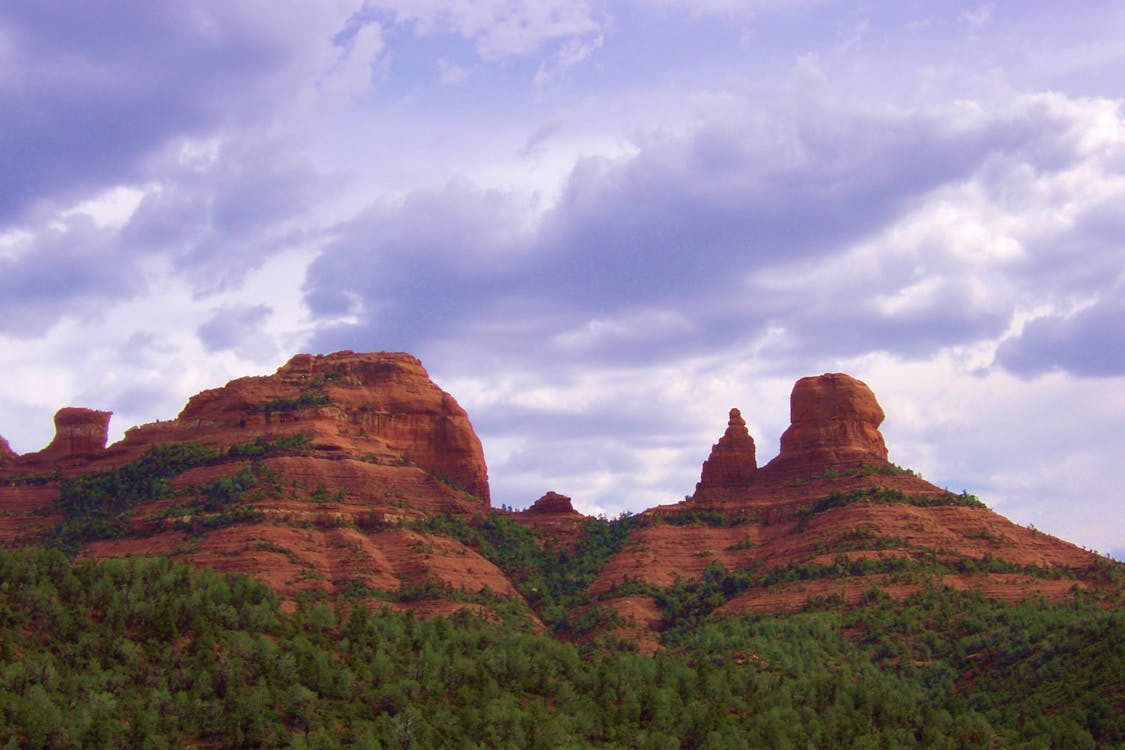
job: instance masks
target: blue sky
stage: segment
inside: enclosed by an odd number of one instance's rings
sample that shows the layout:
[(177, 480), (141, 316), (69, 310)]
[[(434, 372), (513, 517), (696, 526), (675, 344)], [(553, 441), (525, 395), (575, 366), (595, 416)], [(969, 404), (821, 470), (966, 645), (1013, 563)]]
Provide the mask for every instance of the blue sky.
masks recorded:
[(241, 375), (268, 373), (297, 351), (404, 350), (420, 356), (433, 377), (466, 407), (484, 442), (495, 502), (522, 507), (550, 488), (568, 494), (584, 512), (613, 514), (682, 499), (733, 405), (741, 408), (766, 462), (788, 422), (788, 390), (801, 376), (843, 370), (868, 382), (889, 414), (883, 428), (893, 460), (950, 489), (975, 492), (1002, 514), (1091, 548), (1125, 556), (1125, 211), (1125, 9), (1112, 2), (789, 2), (359, 1), (57, 4), (17, 0), (0, 9), (0, 356), (8, 384), (0, 395), (0, 433), (21, 453), (49, 442), (53, 410), (67, 404), (114, 410), (113, 437), (135, 424), (174, 416), (191, 394)]

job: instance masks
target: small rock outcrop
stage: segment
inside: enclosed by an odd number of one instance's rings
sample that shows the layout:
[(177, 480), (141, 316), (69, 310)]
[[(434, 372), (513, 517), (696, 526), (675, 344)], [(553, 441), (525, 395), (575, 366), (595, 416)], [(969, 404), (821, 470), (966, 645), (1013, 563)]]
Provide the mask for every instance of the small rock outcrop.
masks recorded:
[(55, 432), (53, 440), (40, 454), (41, 458), (63, 459), (92, 457), (105, 451), (108, 437), (108, 425), (113, 412), (74, 407), (67, 407), (59, 410), (54, 416)]
[(885, 416), (873, 393), (865, 383), (841, 372), (803, 378), (797, 381), (791, 395), (791, 424), (780, 438), (780, 454), (765, 467), (777, 470), (806, 470), (819, 471), (839, 467), (886, 461), (888, 454), (885, 442), (878, 428)]
[(0, 435), (0, 465), (10, 462), (17, 458), (19, 456), (11, 449), (7, 440)]
[(712, 490), (723, 490), (746, 486), (757, 472), (756, 453), (756, 445), (738, 408), (731, 408), (729, 415), (729, 421), (724, 435), (713, 445), (709, 456), (703, 464), (700, 480), (696, 487), (696, 495)]
[(525, 512), (533, 514), (538, 514), (542, 515), (551, 514), (573, 514), (577, 513), (573, 506), (571, 498), (553, 491), (549, 491), (535, 501)]

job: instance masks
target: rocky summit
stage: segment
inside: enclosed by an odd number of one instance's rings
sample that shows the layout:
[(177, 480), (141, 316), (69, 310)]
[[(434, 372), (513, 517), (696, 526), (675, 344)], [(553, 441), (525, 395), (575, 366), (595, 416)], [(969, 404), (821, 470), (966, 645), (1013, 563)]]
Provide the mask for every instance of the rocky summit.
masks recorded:
[(717, 443), (713, 445), (710, 455), (703, 465), (700, 481), (696, 486), (696, 496), (711, 491), (744, 486), (750, 482), (757, 470), (755, 443), (738, 408), (731, 408), (729, 415), (729, 421), (726, 431)]
[(271, 375), (244, 377), (192, 397), (176, 418), (133, 427), (120, 442), (105, 445), (111, 412), (69, 407), (57, 412), (55, 439), (41, 451), (19, 456), (0, 438), (0, 544), (10, 547), (53, 546), (88, 558), (159, 554), (258, 578), (291, 602), (342, 596), (431, 615), (516, 603), (538, 624), (562, 632), (612, 631), (646, 651), (656, 647), (656, 634), (684, 614), (668, 603), (687, 581), (720, 588), (706, 600), (713, 615), (791, 610), (828, 595), (850, 604), (874, 589), (899, 598), (928, 585), (942, 585), (1015, 601), (1033, 594), (1055, 599), (1108, 585), (1097, 571), (1113, 563), (1054, 537), (1010, 522), (967, 493), (952, 493), (891, 462), (880, 428), (885, 416), (870, 387), (847, 374), (833, 373), (799, 379), (790, 397), (791, 424), (781, 437), (778, 455), (759, 467), (755, 442), (740, 409), (730, 409), (726, 428), (705, 458), (692, 496), (614, 520), (583, 516), (568, 496), (548, 491), (522, 511), (492, 509), (485, 453), (465, 411), (410, 354), (345, 352), (297, 355)]
[(880, 463), (887, 461), (888, 451), (879, 429), (885, 416), (873, 393), (864, 383), (841, 372), (800, 379), (793, 388), (790, 405), (791, 424), (781, 437), (780, 453), (769, 465), (770, 471), (798, 475), (810, 469), (836, 469), (873, 462)]

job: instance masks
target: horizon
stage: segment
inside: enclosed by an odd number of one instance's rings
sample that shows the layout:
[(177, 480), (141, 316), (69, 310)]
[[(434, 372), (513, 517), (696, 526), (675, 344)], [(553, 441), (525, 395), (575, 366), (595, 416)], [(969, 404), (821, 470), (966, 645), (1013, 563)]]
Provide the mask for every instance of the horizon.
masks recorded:
[(525, 507), (549, 489), (571, 496), (581, 512), (610, 517), (683, 498), (733, 407), (740, 408), (761, 453), (772, 455), (788, 422), (789, 390), (800, 376), (844, 371), (868, 384), (888, 416), (881, 427), (893, 461), (952, 491), (968, 490), (1014, 521), (1125, 560), (1125, 463), (1125, 95), (1125, 8), (1103, 3), (992, 2), (814, 3), (591, 0), (543, 3), (341, 0), (279, 12), (263, 0), (206, 1), (189, 7), (139, 7), (114, 0), (94, 8), (15, 4), (0, 10), (0, 251), (0, 360), (9, 376), (0, 400), (0, 434), (21, 454), (49, 443), (54, 412), (66, 404), (113, 411), (111, 442), (129, 427), (175, 416), (190, 396), (244, 375), (269, 374), (296, 352), (405, 351), (419, 357), (434, 380), (466, 409), (485, 448), (495, 506)]

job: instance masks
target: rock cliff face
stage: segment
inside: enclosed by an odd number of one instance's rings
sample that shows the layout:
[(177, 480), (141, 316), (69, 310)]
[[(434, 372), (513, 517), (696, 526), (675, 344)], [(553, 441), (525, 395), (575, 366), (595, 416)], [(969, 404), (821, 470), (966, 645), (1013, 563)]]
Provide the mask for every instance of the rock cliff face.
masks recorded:
[(884, 413), (872, 392), (865, 383), (843, 373), (835, 373), (803, 378), (796, 383), (791, 394), (791, 424), (781, 437), (779, 455), (765, 467), (775, 473), (792, 474), (865, 464), (886, 462), (888, 454), (884, 440), (878, 428), (884, 419)]
[(205, 391), (191, 398), (176, 420), (150, 424), (129, 430), (115, 449), (130, 455), (160, 442), (191, 441), (222, 448), (254, 438), (303, 433), (310, 437), (314, 448), (322, 452), (355, 457), (384, 464), (418, 466), (442, 480), (473, 495), (486, 507), (490, 501), (487, 469), (481, 444), (465, 412), (453, 397), (434, 384), (418, 359), (403, 353), (355, 353), (346, 351), (328, 355), (296, 355), (273, 375), (237, 379), (220, 388)]
[(0, 435), (0, 465), (3, 465), (12, 461), (18, 456), (11, 448), (7, 440)]
[(713, 445), (710, 455), (703, 465), (700, 480), (696, 487), (697, 496), (712, 490), (719, 490), (746, 486), (757, 471), (755, 440), (750, 435), (745, 421), (738, 408), (731, 408), (729, 415), (729, 421), (724, 435)]

